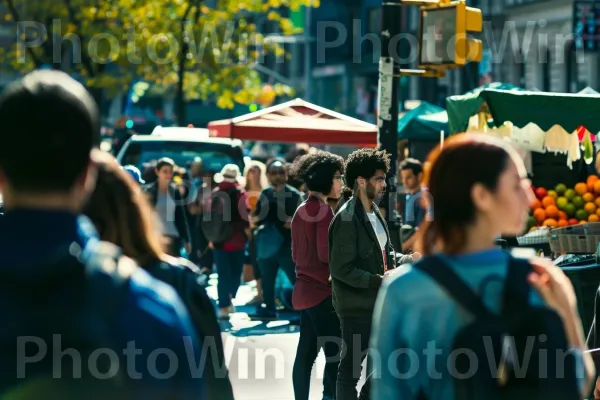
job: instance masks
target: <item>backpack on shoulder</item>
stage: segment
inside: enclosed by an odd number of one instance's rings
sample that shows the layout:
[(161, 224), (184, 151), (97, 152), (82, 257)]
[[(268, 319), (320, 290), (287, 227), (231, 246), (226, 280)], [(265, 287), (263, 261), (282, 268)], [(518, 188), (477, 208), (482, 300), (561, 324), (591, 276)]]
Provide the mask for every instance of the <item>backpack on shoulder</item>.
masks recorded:
[[(115, 326), (118, 313), (126, 298), (130, 274), (138, 267), (132, 260), (121, 256), (120, 248), (108, 243), (100, 242), (94, 245), (90, 259), (84, 265), (68, 248), (60, 252), (57, 260), (52, 263), (52, 275), (44, 278), (33, 277), (27, 285), (12, 283), (4, 277), (0, 278), (3, 295), (20, 305), (13, 310), (4, 310), (9, 313), (0, 336), (0, 346), (4, 360), (3, 381), (9, 384), (3, 387), (8, 390), (0, 394), (1, 400), (68, 399), (130, 399), (125, 376), (126, 366), (120, 364), (123, 349), (119, 349), (111, 329)], [(62, 292), (68, 292), (68, 299), (59, 300)]]
[(223, 243), (231, 239), (233, 235), (233, 229), (232, 222), (236, 221), (239, 217), (237, 199), (239, 191), (236, 187), (229, 190), (214, 190), (209, 199), (205, 207), (201, 222), (201, 229), (206, 238), (211, 242), (218, 244)]
[(526, 277), (533, 270), (528, 261), (511, 257), (504, 287), (502, 309), (500, 314), (489, 311), (479, 296), (439, 257), (429, 256), (413, 266), (426, 273), (445, 289), (453, 300), (475, 318), (458, 332), (454, 339), (452, 351), (454, 358), (446, 353), (443, 365), (454, 379), (455, 400), (496, 399), (549, 399), (564, 400), (581, 398), (576, 377), (576, 357), (571, 354), (561, 318), (553, 310), (530, 305), (529, 298), (531, 289)]

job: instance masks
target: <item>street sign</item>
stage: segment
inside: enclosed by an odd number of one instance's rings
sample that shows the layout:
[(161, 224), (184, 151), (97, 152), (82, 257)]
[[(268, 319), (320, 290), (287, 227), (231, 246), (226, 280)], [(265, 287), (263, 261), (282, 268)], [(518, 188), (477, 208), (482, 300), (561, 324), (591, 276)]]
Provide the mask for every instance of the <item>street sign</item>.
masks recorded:
[(600, 2), (590, 1), (575, 1), (573, 5), (573, 33), (575, 46), (576, 50), (592, 51), (596, 51), (600, 50)]

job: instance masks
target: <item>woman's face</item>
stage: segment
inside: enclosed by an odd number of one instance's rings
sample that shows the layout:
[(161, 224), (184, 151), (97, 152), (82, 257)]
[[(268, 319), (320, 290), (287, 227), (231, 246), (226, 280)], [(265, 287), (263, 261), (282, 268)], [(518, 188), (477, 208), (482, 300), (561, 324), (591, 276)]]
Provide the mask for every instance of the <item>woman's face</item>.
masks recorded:
[(479, 207), (480, 212), (485, 214), (491, 225), (492, 230), (508, 236), (513, 236), (522, 234), (528, 218), (529, 210), (529, 206), (532, 202), (534, 197), (531, 187), (531, 183), (527, 178), (526, 171), (522, 162), (520, 159), (510, 159), (507, 166), (500, 176), (497, 188), (495, 192), (488, 192), (487, 201), (482, 201)]
[(341, 197), (342, 187), (342, 178), (341, 173), (342, 172), (338, 171), (334, 174), (331, 192), (331, 193), (328, 194), (328, 197), (338, 199)]
[(248, 180), (254, 185), (260, 185), (261, 171), (259, 167), (253, 166), (255, 167), (250, 168), (248, 172)]

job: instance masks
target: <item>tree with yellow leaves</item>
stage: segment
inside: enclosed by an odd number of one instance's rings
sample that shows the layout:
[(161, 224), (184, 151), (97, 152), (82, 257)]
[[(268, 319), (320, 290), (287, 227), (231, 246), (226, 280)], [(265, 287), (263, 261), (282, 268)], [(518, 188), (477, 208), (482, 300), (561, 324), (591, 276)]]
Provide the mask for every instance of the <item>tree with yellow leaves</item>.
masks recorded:
[[(191, 99), (213, 99), (220, 108), (233, 108), (235, 102), (247, 104), (264, 95), (260, 75), (252, 68), (268, 53), (283, 58), (285, 50), (264, 37), (256, 23), (260, 19), (276, 22), (283, 36), (297, 33), (290, 19), (282, 16), (284, 10), (297, 10), (303, 6), (318, 6), (317, 0), (218, 0), (215, 9), (206, 6), (203, 0), (113, 0), (109, 1), (87, 0), (2, 0), (7, 7), (3, 19), (16, 22), (18, 42), (2, 55), (19, 71), (26, 72), (34, 68), (46, 67), (65, 70), (84, 81), (101, 105), (103, 94), (114, 95), (125, 92), (136, 78), (175, 92), (178, 121), (181, 125), (186, 124), (185, 101)], [(273, 86), (276, 94), (291, 93), (291, 88), (279, 84)]]

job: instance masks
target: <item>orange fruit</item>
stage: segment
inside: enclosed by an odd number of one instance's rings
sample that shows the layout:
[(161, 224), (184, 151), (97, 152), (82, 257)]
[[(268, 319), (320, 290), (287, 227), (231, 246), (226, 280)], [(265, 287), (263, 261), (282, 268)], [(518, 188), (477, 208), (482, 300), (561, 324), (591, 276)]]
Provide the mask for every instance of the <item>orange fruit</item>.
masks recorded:
[(594, 200), (594, 201), (597, 206), (600, 207), (600, 197), (599, 197)]
[(558, 227), (565, 227), (569, 225), (567, 220), (565, 219), (559, 219), (558, 222)]
[(586, 193), (582, 196), (583, 200), (587, 203), (588, 202), (594, 202), (595, 198), (594, 194), (589, 192), (587, 193)]
[(600, 180), (599, 179), (598, 176), (594, 175), (589, 175), (586, 181), (589, 193), (590, 192), (594, 192), (594, 187), (596, 182)]
[(539, 223), (545, 222), (543, 221), (546, 220), (547, 215), (545, 210), (541, 208), (537, 208), (539, 209), (534, 210), (533, 215), (538, 222)]
[(559, 211), (559, 219), (568, 220), (568, 216), (567, 216), (566, 212), (562, 211)]
[(557, 228), (558, 226), (558, 221), (554, 219), (550, 218), (548, 219), (547, 219), (543, 222), (543, 226), (549, 227), (552, 228)]
[(597, 208), (596, 204), (592, 202), (589, 202), (584, 205), (584, 210), (590, 214), (594, 214), (596, 212)]
[(557, 207), (554, 205), (549, 205), (545, 210), (548, 218), (558, 219), (559, 215), (559, 211)]
[(600, 194), (600, 180), (594, 183), (594, 191), (596, 194)]
[(587, 183), (579, 182), (581, 183), (577, 183), (574, 187), (574, 191), (575, 189), (576, 193), (582, 196), (583, 194), (587, 193), (588, 190)]
[(596, 214), (591, 214), (588, 218), (588, 222), (600, 222), (600, 217)]
[(542, 208), (542, 205), (540, 201), (536, 198), (530, 206), (531, 209), (534, 210), (538, 208)]
[(554, 198), (550, 196), (547, 196), (542, 199), (542, 204), (544, 208), (546, 208), (550, 206), (556, 206), (556, 202)]
[(596, 210), (596, 213), (599, 217), (600, 215), (600, 207)]
[(588, 222), (584, 220), (582, 220), (578, 223), (581, 224), (587, 224)]

